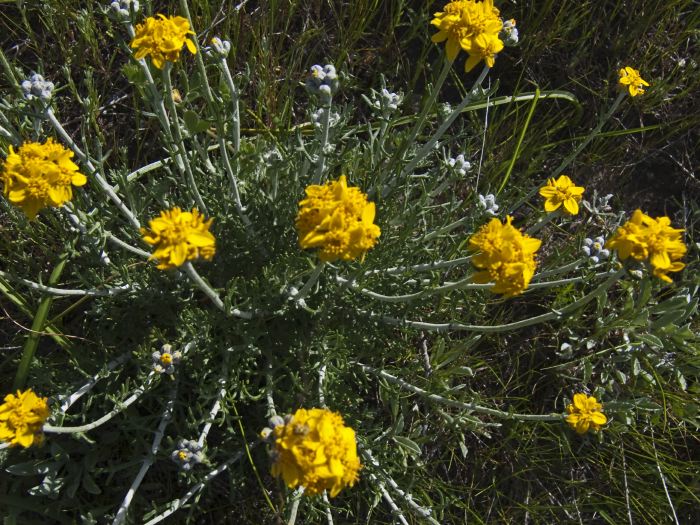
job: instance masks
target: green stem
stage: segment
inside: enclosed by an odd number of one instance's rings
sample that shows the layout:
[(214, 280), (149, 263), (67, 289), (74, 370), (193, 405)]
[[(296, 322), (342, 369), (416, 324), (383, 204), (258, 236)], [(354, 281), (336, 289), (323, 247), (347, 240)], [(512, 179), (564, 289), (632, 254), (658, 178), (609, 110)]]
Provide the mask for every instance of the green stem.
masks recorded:
[[(23, 389), (26, 383), (27, 377), (32, 364), (34, 355), (39, 343), (53, 299), (53, 295), (45, 295), (40, 302), (32, 323), (31, 330), (24, 345), (22, 357), (13, 384), (13, 391), (19, 390)], [(61, 255), (57, 264), (52, 271), (49, 278), (49, 286), (56, 284), (59, 280), (63, 270), (68, 260), (68, 255), (64, 253)]]

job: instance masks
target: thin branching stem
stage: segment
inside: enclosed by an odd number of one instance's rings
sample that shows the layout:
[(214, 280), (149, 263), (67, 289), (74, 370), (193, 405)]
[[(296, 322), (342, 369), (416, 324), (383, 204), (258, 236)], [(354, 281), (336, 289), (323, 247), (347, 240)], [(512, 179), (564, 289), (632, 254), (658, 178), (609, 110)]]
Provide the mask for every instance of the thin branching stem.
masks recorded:
[(125, 285), (121, 287), (102, 289), (91, 289), (87, 290), (79, 289), (71, 289), (59, 288), (48, 286), (18, 277), (12, 275), (0, 270), (0, 277), (22, 284), (30, 288), (50, 295), (61, 296), (88, 296), (92, 297), (113, 296), (131, 289), (130, 285)]

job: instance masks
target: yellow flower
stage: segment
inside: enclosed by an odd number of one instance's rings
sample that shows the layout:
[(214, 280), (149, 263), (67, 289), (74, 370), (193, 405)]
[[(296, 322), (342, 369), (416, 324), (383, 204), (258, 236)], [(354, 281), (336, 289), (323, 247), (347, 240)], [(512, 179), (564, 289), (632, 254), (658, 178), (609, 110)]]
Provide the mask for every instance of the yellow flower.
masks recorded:
[(322, 261), (332, 262), (341, 259), (348, 261), (365, 256), (365, 252), (375, 245), (381, 232), (379, 227), (373, 223), (375, 216), (375, 203), (367, 201), (367, 197), (358, 187), (348, 187), (344, 174), (336, 181), (329, 182), (324, 185), (311, 185), (305, 189), (306, 198), (299, 202), (299, 209), (296, 221), (300, 246), (304, 249), (320, 248), (319, 257)]
[(355, 433), (352, 428), (345, 426), (341, 415), (326, 409), (298, 409), (289, 421), (285, 424), (275, 426), (272, 437), (274, 445), (272, 453), (274, 460), (272, 467), (272, 476), (281, 477), (289, 488), (304, 486), (306, 495), (316, 495), (328, 490), (330, 497), (335, 497), (345, 486), (353, 486), (358, 478), (358, 472), (361, 467), (357, 452)]
[(591, 428), (597, 432), (607, 421), (606, 416), (601, 412), (602, 406), (594, 397), (581, 393), (575, 393), (573, 399), (573, 403), (567, 406), (568, 415), (566, 418), (567, 423), (579, 434), (584, 434)]
[(667, 273), (681, 271), (686, 265), (678, 260), (685, 255), (687, 248), (682, 238), (683, 229), (672, 228), (670, 219), (665, 216), (654, 219), (637, 209), (628, 222), (618, 228), (614, 236), (606, 242), (606, 248), (615, 249), (622, 260), (632, 257), (636, 260), (648, 260), (652, 268), (653, 275), (667, 282), (673, 282)]
[(159, 260), (158, 269), (168, 269), (180, 266), (186, 261), (202, 258), (209, 261), (215, 253), (215, 237), (208, 231), (214, 219), (205, 220), (195, 207), (191, 212), (182, 212), (179, 207), (175, 207), (170, 210), (162, 211), (160, 216), (149, 222), (150, 231), (141, 227), (141, 233), (145, 242), (157, 247), (150, 258)]
[(165, 62), (177, 62), (184, 44), (192, 54), (196, 54), (197, 50), (194, 41), (187, 36), (195, 34), (190, 28), (189, 21), (181, 16), (169, 17), (159, 14), (159, 18), (149, 17), (141, 24), (137, 25), (134, 37), (130, 44), (131, 49), (137, 49), (134, 55), (136, 59), (142, 59), (150, 54), (154, 66), (159, 69), (163, 69)]
[(630, 96), (633, 97), (644, 93), (644, 86), (650, 86), (650, 84), (641, 78), (639, 71), (628, 66), (619, 70), (619, 86), (623, 89), (628, 88)]
[(49, 414), (47, 399), (38, 397), (32, 390), (30, 389), (23, 392), (18, 390), (16, 395), (12, 394), (5, 395), (4, 402), (0, 407), (0, 440), (9, 442), (11, 446), (21, 445), (26, 448), (34, 444), (40, 445), (43, 441), (42, 427)]
[(469, 246), (470, 250), (481, 252), (473, 256), (472, 262), (476, 268), (481, 270), (474, 275), (473, 281), (477, 283), (484, 283), (495, 282), (492, 292), (502, 294), (508, 298), (522, 293), (527, 287), (535, 271), (537, 265), (534, 255), (541, 246), (541, 241), (526, 235), (512, 225), (512, 217), (508, 216), (503, 224), (496, 217), (480, 228), (478, 232), (469, 239)]
[(451, 61), (455, 60), (461, 49), (468, 53), (469, 57), (465, 64), (465, 71), (470, 71), (483, 59), (488, 67), (493, 67), (496, 54), (502, 50), (504, 46), (498, 35), (504, 25), (499, 15), (499, 10), (493, 6), (493, 0), (457, 0), (447, 4), (442, 12), (435, 13), (431, 24), (438, 28), (439, 32), (433, 35), (431, 39), (436, 43), (446, 41), (446, 57)]
[(580, 202), (585, 189), (582, 187), (575, 186), (569, 177), (565, 175), (561, 175), (556, 181), (552, 178), (549, 178), (546, 185), (539, 189), (539, 194), (545, 198), (544, 206), (545, 212), (552, 212), (558, 209), (563, 205), (565, 212), (570, 215), (577, 215), (579, 211), (579, 207), (578, 202)]
[(29, 142), (25, 143), (15, 152), (12, 146), (9, 147), (9, 155), (5, 161), (1, 175), (5, 197), (12, 203), (22, 208), (29, 219), (34, 219), (40, 209), (47, 207), (59, 207), (72, 198), (72, 186), (83, 186), (87, 181), (86, 177), (78, 171), (78, 166), (72, 161), (73, 153), (49, 138), (45, 143)]

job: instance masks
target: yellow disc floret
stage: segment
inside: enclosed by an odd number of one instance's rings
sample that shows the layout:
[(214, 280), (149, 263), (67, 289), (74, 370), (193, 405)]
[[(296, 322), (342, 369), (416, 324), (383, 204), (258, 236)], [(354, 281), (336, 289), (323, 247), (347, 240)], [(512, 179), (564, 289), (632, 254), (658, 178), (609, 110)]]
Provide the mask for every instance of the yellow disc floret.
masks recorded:
[(326, 409), (299, 409), (286, 424), (276, 426), (273, 431), (273, 458), (272, 474), (277, 477), (281, 476), (287, 486), (291, 488), (303, 486), (307, 495), (316, 495), (328, 490), (329, 497), (335, 497), (345, 486), (353, 486), (358, 478), (358, 473), (361, 467), (357, 452), (355, 433), (353, 429), (345, 426), (341, 415)]
[(209, 229), (214, 219), (205, 220), (195, 207), (191, 212), (183, 212), (178, 206), (169, 210), (161, 212), (161, 216), (149, 221), (149, 229), (141, 228), (144, 241), (156, 247), (150, 258), (159, 260), (158, 269), (168, 269), (180, 266), (186, 261), (202, 258), (209, 261), (215, 253), (215, 238)]
[(300, 246), (304, 249), (320, 248), (319, 257), (322, 261), (351, 260), (363, 257), (366, 251), (375, 245), (381, 232), (379, 227), (374, 224), (375, 212), (375, 203), (367, 201), (367, 197), (358, 187), (348, 187), (346, 178), (343, 174), (337, 181), (328, 182), (324, 185), (312, 185), (306, 188), (306, 198), (299, 202), (299, 210), (296, 220)]
[(131, 48), (136, 50), (133, 56), (137, 59), (142, 59), (150, 55), (153, 65), (159, 69), (163, 69), (165, 62), (175, 62), (179, 60), (181, 50), (185, 45), (192, 54), (196, 54), (197, 49), (193, 40), (187, 36), (194, 34), (187, 19), (179, 16), (169, 17), (159, 14), (157, 18), (149, 17), (142, 23), (136, 26), (135, 35), (130, 44)]
[(30, 388), (29, 389), (23, 392), (18, 390), (16, 395), (12, 394), (5, 395), (4, 402), (0, 407), (0, 440), (8, 442), (12, 446), (28, 447), (35, 444), (41, 444), (43, 440), (42, 428), (49, 414), (47, 399), (38, 397)]
[(494, 66), (495, 55), (503, 49), (504, 45), (499, 36), (503, 23), (498, 9), (494, 7), (492, 0), (459, 0), (448, 3), (441, 12), (435, 13), (431, 24), (438, 28), (439, 32), (432, 36), (432, 41), (436, 43), (446, 41), (446, 50), (447, 58), (451, 61), (455, 60), (460, 50), (467, 52), (469, 57), (465, 64), (465, 71), (469, 71), (483, 60), (489, 68)]
[(590, 428), (597, 432), (607, 422), (607, 418), (601, 411), (603, 406), (592, 396), (588, 396), (582, 393), (576, 393), (573, 398), (573, 402), (567, 406), (567, 414), (566, 421), (578, 434), (585, 434)]
[(527, 287), (534, 274), (537, 265), (534, 255), (540, 247), (541, 241), (526, 235), (512, 225), (512, 217), (508, 216), (504, 223), (495, 218), (481, 228), (469, 239), (469, 249), (480, 252), (473, 256), (472, 262), (479, 271), (473, 276), (473, 281), (477, 283), (485, 283), (494, 282), (493, 292), (509, 297), (521, 294)]
[(72, 160), (74, 153), (49, 138), (45, 143), (29, 142), (24, 144), (15, 152), (12, 146), (9, 147), (9, 154), (3, 165), (2, 178), (4, 195), (12, 203), (22, 208), (28, 218), (34, 219), (39, 210), (48, 207), (60, 207), (72, 198), (72, 186), (83, 186), (87, 181), (86, 177), (78, 171), (78, 167)]

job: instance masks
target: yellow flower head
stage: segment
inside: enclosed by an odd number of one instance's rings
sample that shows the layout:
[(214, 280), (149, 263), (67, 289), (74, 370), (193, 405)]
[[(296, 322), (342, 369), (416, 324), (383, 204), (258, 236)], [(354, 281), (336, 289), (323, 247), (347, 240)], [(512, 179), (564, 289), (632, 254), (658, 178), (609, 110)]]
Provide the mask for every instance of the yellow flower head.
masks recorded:
[(29, 219), (34, 219), (39, 211), (46, 207), (59, 207), (72, 198), (72, 186), (83, 186), (87, 181), (86, 177), (78, 171), (78, 166), (72, 161), (73, 153), (49, 138), (45, 143), (28, 142), (24, 144), (15, 152), (12, 146), (9, 147), (9, 154), (4, 164), (1, 176), (5, 197), (12, 203), (22, 208)]
[(168, 269), (178, 267), (186, 261), (202, 258), (209, 261), (215, 253), (215, 237), (208, 231), (214, 219), (205, 220), (195, 207), (191, 212), (183, 212), (179, 207), (175, 207), (170, 210), (162, 211), (160, 216), (149, 222), (149, 231), (141, 227), (141, 233), (145, 242), (156, 247), (150, 258), (159, 260), (158, 269)]
[(565, 213), (572, 215), (577, 215), (579, 211), (579, 207), (578, 202), (580, 202), (585, 189), (582, 187), (575, 186), (569, 177), (565, 175), (561, 175), (556, 181), (553, 178), (549, 178), (546, 185), (539, 189), (539, 194), (545, 198), (544, 206), (545, 212), (552, 212), (558, 209), (563, 205)]
[(597, 432), (607, 421), (607, 417), (601, 412), (602, 406), (594, 397), (581, 393), (576, 393), (573, 398), (573, 402), (567, 406), (567, 411), (568, 415), (566, 418), (567, 423), (579, 434), (585, 434), (590, 428)]
[(335, 497), (345, 486), (353, 486), (358, 478), (358, 472), (361, 467), (357, 452), (355, 433), (352, 428), (345, 426), (341, 415), (326, 409), (299, 409), (286, 424), (276, 426), (273, 431), (273, 455), (272, 476), (281, 477), (289, 488), (304, 486), (306, 495), (316, 495), (328, 490), (330, 497)]
[(639, 71), (628, 66), (619, 70), (619, 86), (623, 89), (629, 89), (629, 95), (633, 97), (642, 94), (645, 92), (643, 88), (646, 86), (650, 86), (650, 84), (641, 78)]
[(682, 237), (684, 230), (671, 227), (671, 220), (665, 216), (655, 219), (645, 214), (638, 209), (633, 214), (629, 221), (617, 229), (615, 235), (606, 242), (606, 248), (617, 250), (618, 256), (623, 260), (631, 257), (637, 260), (648, 260), (653, 270), (653, 275), (667, 282), (673, 282), (667, 273), (681, 271), (686, 265), (679, 261), (685, 254), (687, 249)]
[(38, 397), (32, 390), (29, 389), (23, 392), (18, 390), (16, 395), (12, 394), (5, 395), (4, 402), (0, 407), (0, 440), (8, 442), (12, 446), (20, 445), (26, 448), (34, 444), (40, 445), (43, 441), (42, 428), (49, 414), (47, 399)]
[(435, 13), (431, 24), (438, 28), (439, 32), (433, 35), (431, 39), (436, 43), (446, 41), (446, 50), (447, 58), (451, 61), (455, 60), (461, 49), (468, 53), (469, 57), (465, 64), (465, 71), (470, 71), (483, 59), (488, 67), (493, 67), (496, 54), (503, 49), (504, 44), (499, 37), (499, 33), (504, 26), (498, 9), (494, 7), (493, 0), (458, 0), (448, 3), (441, 12)]
[(194, 55), (197, 51), (195, 42), (187, 36), (195, 34), (191, 29), (187, 19), (179, 16), (169, 17), (159, 14), (159, 18), (149, 17), (141, 24), (137, 25), (134, 37), (130, 44), (131, 49), (136, 49), (134, 56), (138, 60), (150, 55), (154, 66), (162, 70), (165, 62), (178, 62), (183, 45)]
[(477, 269), (481, 270), (474, 275), (473, 280), (477, 283), (484, 283), (495, 282), (492, 292), (502, 294), (508, 298), (522, 293), (527, 287), (534, 274), (537, 264), (534, 256), (541, 245), (541, 241), (526, 235), (512, 225), (512, 217), (508, 216), (503, 224), (496, 217), (480, 228), (478, 232), (469, 239), (469, 246), (470, 250), (481, 252), (473, 256), (472, 262)]
[(311, 185), (306, 188), (306, 198), (299, 202), (299, 209), (296, 220), (300, 246), (304, 249), (320, 248), (319, 257), (322, 261), (332, 262), (340, 259), (348, 261), (365, 256), (365, 252), (375, 245), (381, 232), (379, 227), (373, 223), (375, 216), (375, 203), (367, 201), (367, 197), (358, 187), (348, 187), (344, 174), (336, 181), (329, 182), (324, 185)]

